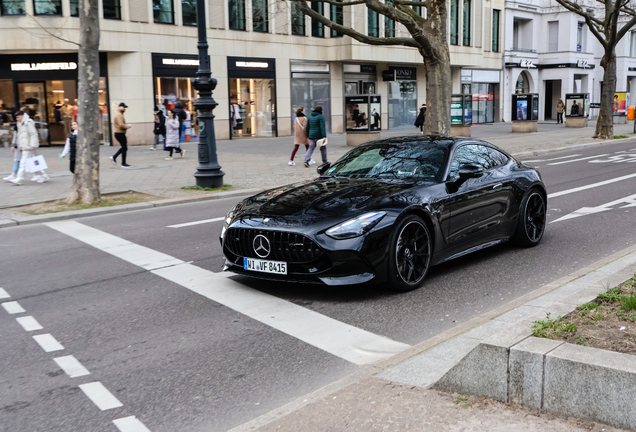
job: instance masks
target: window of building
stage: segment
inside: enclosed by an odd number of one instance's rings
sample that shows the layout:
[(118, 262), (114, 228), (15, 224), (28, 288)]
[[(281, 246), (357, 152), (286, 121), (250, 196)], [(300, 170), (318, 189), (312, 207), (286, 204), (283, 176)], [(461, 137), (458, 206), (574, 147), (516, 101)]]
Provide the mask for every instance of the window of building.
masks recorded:
[(492, 52), (499, 52), (499, 43), (500, 37), (499, 33), (500, 25), (500, 10), (493, 10), (492, 27)]
[(79, 17), (79, 0), (70, 0), (70, 16), (73, 17)]
[[(341, 6), (331, 5), (331, 20), (335, 22), (336, 24), (343, 25), (344, 21), (343, 16), (343, 6)], [(340, 37), (344, 36), (340, 33), (332, 29), (331, 32), (331, 36), (332, 38), (336, 37)]]
[(379, 14), (376, 12), (372, 10), (368, 9), (368, 35), (372, 37), (379, 37)]
[(305, 17), (303, 13), (300, 8), (300, 3), (293, 1), (291, 3), (291, 16), (292, 34), (297, 35), (306, 36), (305, 25)]
[(632, 31), (630, 34), (630, 57), (636, 57), (636, 31)]
[[(395, 32), (395, 21), (385, 16), (384, 25), (384, 31), (385, 37), (395, 37), (396, 33)], [(389, 6), (394, 6), (392, 2), (388, 0), (385, 3)]]
[[(311, 21), (312, 31), (312, 37), (324, 37), (324, 25), (320, 22), (316, 20), (312, 19)], [(324, 15), (324, 5), (322, 2), (312, 1), (311, 4), (311, 9), (317, 12), (322, 15)]]
[(35, 15), (61, 15), (62, 13), (61, 0), (34, 0), (34, 9)]
[[(121, 20), (121, 11), (120, 0), (103, 0), (103, 11), (105, 19), (110, 19)], [(170, 7), (172, 10), (172, 5), (171, 0), (162, 0), (163, 2), (170, 1)], [(156, 15), (155, 11), (155, 22), (157, 22)], [(156, 4), (157, 0), (153, 0), (156, 2), (152, 5), (154, 6)]]
[(458, 35), (459, 21), (458, 23), (459, 15), (459, 0), (451, 0), (450, 17), (450, 41), (451, 45), (459, 45), (458, 39)]
[(183, 25), (190, 26), (197, 26), (197, 4), (196, 0), (182, 0), (182, 19)]
[(515, 86), (515, 93), (518, 94), (527, 94), (530, 92), (529, 87), (529, 79), (526, 72), (525, 71), (519, 74), (519, 76)]
[(471, 0), (464, 0), (463, 3), (463, 46), (471, 46)]
[(578, 22), (577, 29), (577, 52), (586, 51), (586, 36), (587, 32), (585, 30), (585, 26), (584, 22)]
[(229, 28), (232, 30), (246, 30), (245, 15), (245, 0), (229, 0)]
[(266, 33), (269, 31), (268, 24), (269, 21), (268, 16), (268, 0), (252, 0), (252, 12), (253, 30), (256, 32), (261, 32)]
[(553, 21), (548, 23), (548, 52), (558, 52), (558, 39), (559, 21)]
[(0, 0), (0, 13), (2, 16), (19, 15), (25, 15), (25, 0)]

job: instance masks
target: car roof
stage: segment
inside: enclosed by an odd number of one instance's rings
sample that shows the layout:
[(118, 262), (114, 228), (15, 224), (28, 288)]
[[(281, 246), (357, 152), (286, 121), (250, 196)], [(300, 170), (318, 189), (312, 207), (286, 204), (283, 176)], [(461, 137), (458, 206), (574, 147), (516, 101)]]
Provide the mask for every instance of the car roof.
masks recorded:
[(370, 145), (385, 144), (410, 145), (417, 145), (429, 143), (437, 146), (444, 147), (450, 150), (464, 143), (478, 144), (492, 147), (501, 151), (507, 155), (510, 156), (506, 151), (491, 143), (481, 140), (472, 138), (451, 136), (429, 135), (409, 135), (405, 136), (399, 136), (366, 142), (362, 146)]

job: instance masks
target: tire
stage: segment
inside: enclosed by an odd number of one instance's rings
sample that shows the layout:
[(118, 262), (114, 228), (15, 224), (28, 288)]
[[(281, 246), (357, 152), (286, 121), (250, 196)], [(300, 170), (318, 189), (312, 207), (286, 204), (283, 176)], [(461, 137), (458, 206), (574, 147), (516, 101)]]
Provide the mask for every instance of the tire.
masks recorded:
[(526, 247), (535, 247), (541, 240), (545, 231), (546, 221), (546, 201), (544, 197), (538, 189), (534, 188), (528, 191), (521, 204), (519, 212), (516, 230), (514, 237), (515, 242), (520, 245)]
[(410, 215), (400, 221), (391, 235), (388, 261), (388, 282), (390, 289), (402, 292), (414, 290), (421, 285), (429, 269), (431, 260), (432, 243), (429, 231), (425, 222), (419, 217), (415, 215)]

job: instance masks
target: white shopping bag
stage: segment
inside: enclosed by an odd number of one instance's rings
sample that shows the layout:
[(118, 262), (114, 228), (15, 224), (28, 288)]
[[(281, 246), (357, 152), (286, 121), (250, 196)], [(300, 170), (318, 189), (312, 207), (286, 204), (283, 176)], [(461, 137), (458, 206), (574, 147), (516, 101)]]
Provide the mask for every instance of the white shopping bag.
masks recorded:
[(34, 157), (26, 159), (25, 170), (30, 173), (33, 173), (41, 171), (46, 170), (48, 167), (42, 155), (39, 155)]

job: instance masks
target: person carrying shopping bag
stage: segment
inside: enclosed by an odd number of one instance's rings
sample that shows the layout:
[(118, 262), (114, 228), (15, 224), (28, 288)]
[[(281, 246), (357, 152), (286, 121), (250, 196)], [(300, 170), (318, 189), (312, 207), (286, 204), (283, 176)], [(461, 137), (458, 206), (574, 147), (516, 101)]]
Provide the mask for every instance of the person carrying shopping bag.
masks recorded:
[(173, 160), (172, 156), (174, 151), (181, 154), (181, 157), (184, 157), (185, 151), (180, 148), (180, 123), (174, 112), (172, 110), (168, 110), (165, 124), (166, 130), (166, 149), (170, 152), (168, 157), (165, 158), (165, 160)]
[(299, 107), (295, 112), (296, 118), (294, 122), (294, 148), (292, 152), (290, 160), (287, 165), (295, 166), (294, 157), (298, 150), (300, 145), (304, 145), (307, 151), (309, 148), (309, 143), (306, 132), (307, 118), (305, 115), (305, 111), (304, 107)]
[(316, 146), (320, 148), (322, 163), (327, 163), (327, 148), (326, 150), (327, 136), (324, 116), (322, 114), (322, 106), (317, 105), (314, 109), (307, 121), (306, 131), (309, 142), (309, 147), (305, 156), (304, 165), (307, 169), (310, 165), (311, 157)]
[[(16, 178), (10, 181), (16, 185), (21, 185), (25, 174), (27, 160), (36, 156), (35, 152), (39, 145), (39, 137), (33, 120), (27, 114), (22, 111), (17, 111), (15, 114), (18, 130), (17, 135), (17, 144), (22, 153), (19, 169)], [(49, 176), (43, 170), (35, 173), (35, 175), (31, 180), (39, 183), (43, 183), (49, 180)]]

